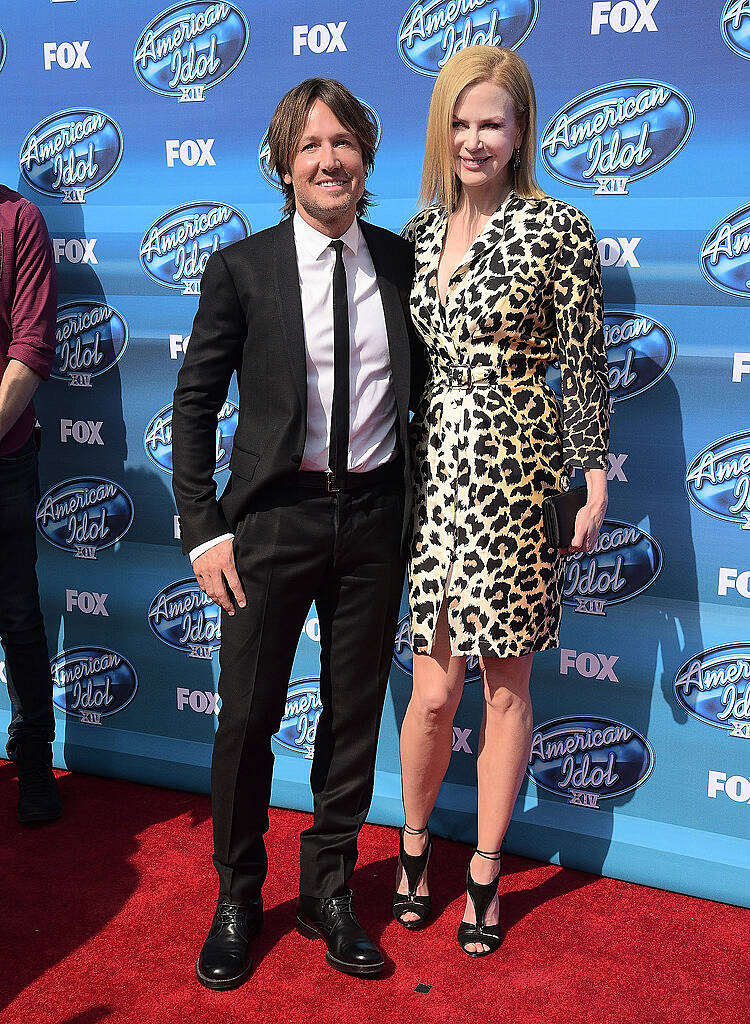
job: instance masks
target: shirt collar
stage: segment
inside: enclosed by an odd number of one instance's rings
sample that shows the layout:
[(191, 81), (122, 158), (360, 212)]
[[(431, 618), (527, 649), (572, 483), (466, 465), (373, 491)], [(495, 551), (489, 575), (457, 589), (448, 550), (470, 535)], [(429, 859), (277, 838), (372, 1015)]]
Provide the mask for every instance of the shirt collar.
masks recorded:
[[(302, 247), (308, 256), (315, 260), (319, 259), (327, 250), (333, 239), (315, 229), (304, 220), (299, 213), (295, 211), (293, 222), (295, 242)], [(351, 225), (344, 234), (340, 236), (345, 245), (353, 254), (357, 256), (361, 235), (356, 216)]]

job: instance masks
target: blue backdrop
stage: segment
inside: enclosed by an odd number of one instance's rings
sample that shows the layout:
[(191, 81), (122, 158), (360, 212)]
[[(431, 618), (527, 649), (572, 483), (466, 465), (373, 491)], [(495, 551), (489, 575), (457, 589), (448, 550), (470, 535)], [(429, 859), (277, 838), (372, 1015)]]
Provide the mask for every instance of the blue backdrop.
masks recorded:
[[(0, 178), (40, 205), (49, 226), (60, 278), (57, 366), (37, 401), (45, 436), (38, 517), (41, 584), (53, 665), (58, 726), (57, 765), (205, 791), (217, 705), (218, 610), (200, 595), (181, 550), (171, 489), (171, 395), (196, 308), (199, 278), (210, 251), (278, 221), (281, 194), (267, 176), (265, 131), (281, 93), (311, 74), (338, 77), (375, 111), (383, 132), (371, 188), (379, 199), (372, 218), (398, 232), (415, 212), (428, 104), (438, 67), (459, 47), (487, 41), (517, 47), (532, 69), (539, 101), (538, 175), (543, 188), (585, 210), (596, 230), (603, 264), (612, 406), (609, 515), (595, 554), (569, 559), (561, 649), (536, 656), (533, 674), (535, 729), (531, 760), (507, 840), (512, 851), (596, 872), (737, 903), (748, 903), (750, 687), (750, 476), (748, 299), (750, 295), (750, 199), (746, 193), (750, 82), (750, 3), (738, 0), (687, 7), (676, 0), (585, 0), (573, 5), (541, 0), (328, 1), (322, 8), (302, 0), (181, 3), (164, 11), (155, 0), (128, 0), (109, 8), (96, 0), (39, 0), (0, 12), (0, 86), (5, 116)], [(300, 640), (282, 729), (275, 739), (274, 803), (304, 808), (319, 705), (317, 620), (313, 608)], [(433, 818), (436, 832), (471, 842), (475, 837), (475, 760), (482, 701), (473, 664), (455, 723), (453, 757)], [(401, 821), (397, 734), (410, 691), (411, 656), (404, 600), (381, 738), (371, 821)], [(235, 391), (222, 411), (217, 431), (217, 480), (224, 485), (237, 416)]]

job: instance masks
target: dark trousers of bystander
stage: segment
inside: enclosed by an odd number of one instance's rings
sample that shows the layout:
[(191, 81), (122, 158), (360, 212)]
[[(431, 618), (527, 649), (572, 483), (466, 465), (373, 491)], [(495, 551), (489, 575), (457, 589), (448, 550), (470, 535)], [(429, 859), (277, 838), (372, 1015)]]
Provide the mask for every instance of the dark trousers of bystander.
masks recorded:
[(36, 569), (36, 508), (39, 497), (37, 453), (32, 437), (18, 451), (0, 457), (0, 640), (5, 651), (6, 673), (12, 711), (7, 751), (10, 757), (15, 758), (21, 742), (50, 742), (54, 737), (55, 728), (52, 701), (52, 686), (48, 649), (39, 599)]

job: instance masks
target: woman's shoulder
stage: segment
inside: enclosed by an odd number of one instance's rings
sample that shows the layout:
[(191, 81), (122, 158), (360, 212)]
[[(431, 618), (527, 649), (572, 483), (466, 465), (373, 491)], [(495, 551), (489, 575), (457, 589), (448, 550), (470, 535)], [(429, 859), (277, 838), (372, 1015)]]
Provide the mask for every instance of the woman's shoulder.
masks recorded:
[(442, 207), (434, 205), (422, 209), (408, 221), (401, 231), (401, 236), (413, 243), (418, 243), (421, 238), (431, 233), (446, 213)]
[(595, 239), (595, 234), (588, 218), (582, 211), (570, 204), (560, 199), (546, 195), (541, 198), (530, 198), (524, 201), (535, 210), (536, 216), (543, 220), (545, 226), (551, 229), (556, 233), (566, 235), (570, 238), (579, 238), (581, 241)]

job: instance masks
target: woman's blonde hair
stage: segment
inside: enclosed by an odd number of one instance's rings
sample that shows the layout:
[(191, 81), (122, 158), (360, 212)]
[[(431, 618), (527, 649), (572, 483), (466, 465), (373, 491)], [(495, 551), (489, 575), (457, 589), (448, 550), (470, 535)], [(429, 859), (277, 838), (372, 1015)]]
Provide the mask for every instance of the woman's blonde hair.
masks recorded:
[(419, 203), (423, 207), (437, 202), (451, 212), (457, 208), (462, 185), (454, 169), (454, 160), (451, 150), (453, 112), (459, 95), (467, 86), (486, 81), (502, 87), (510, 96), (517, 122), (524, 124), (524, 136), (519, 150), (520, 166), (516, 172), (510, 164), (513, 187), (519, 196), (543, 199), (544, 194), (536, 182), (534, 170), (536, 151), (536, 102), (533, 84), (528, 67), (520, 56), (508, 48), (476, 44), (457, 52), (445, 64), (436, 81), (429, 109), (424, 161)]

